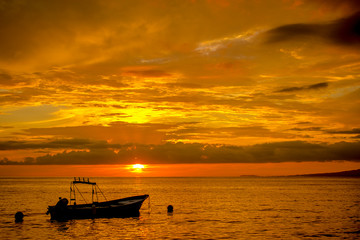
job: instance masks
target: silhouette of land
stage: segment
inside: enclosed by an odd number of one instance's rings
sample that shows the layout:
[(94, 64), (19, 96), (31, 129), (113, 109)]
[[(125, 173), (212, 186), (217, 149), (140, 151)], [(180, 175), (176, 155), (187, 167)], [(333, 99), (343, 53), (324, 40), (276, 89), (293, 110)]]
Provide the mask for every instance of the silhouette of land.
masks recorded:
[(356, 169), (358, 170), (343, 171), (339, 172), (327, 173), (307, 174), (303, 175), (294, 175), (296, 176), (313, 177), (347, 177), (356, 178), (360, 178), (360, 169)]
[[(356, 178), (360, 178), (360, 169), (356, 169), (358, 170), (353, 170), (337, 172), (325, 173), (306, 174), (298, 175), (280, 175), (275, 177), (343, 177)], [(260, 177), (262, 176), (256, 175), (241, 175), (238, 177)]]

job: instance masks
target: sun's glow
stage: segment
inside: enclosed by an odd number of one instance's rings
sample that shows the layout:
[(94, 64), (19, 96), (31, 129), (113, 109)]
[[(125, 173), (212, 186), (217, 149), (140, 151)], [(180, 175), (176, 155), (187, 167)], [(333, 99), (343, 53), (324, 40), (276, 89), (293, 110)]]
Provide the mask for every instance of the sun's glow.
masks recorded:
[(132, 168), (137, 169), (141, 169), (145, 168), (145, 166), (141, 164), (136, 164), (132, 165)]
[(145, 165), (139, 164), (133, 164), (135, 165), (131, 165), (131, 172), (138, 173), (144, 172), (143, 171), (144, 168), (145, 170)]

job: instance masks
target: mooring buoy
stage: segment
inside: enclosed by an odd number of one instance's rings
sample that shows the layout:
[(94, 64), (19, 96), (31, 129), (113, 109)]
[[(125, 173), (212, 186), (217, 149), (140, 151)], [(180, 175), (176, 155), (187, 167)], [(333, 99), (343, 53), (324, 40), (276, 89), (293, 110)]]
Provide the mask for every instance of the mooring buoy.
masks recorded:
[(173, 211), (173, 206), (171, 205), (170, 204), (167, 208), (167, 212), (170, 213), (174, 212)]
[(19, 211), (19, 213), (18, 211), (15, 215), (15, 222), (23, 222), (24, 213), (23, 215), (23, 213)]

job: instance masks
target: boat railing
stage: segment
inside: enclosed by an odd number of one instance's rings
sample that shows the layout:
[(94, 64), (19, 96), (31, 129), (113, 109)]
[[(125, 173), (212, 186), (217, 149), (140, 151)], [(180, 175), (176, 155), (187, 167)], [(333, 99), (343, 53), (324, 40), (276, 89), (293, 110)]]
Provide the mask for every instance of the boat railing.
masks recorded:
[(87, 178), (83, 178), (77, 177), (79, 178), (74, 177), (74, 181), (71, 182), (74, 184), (85, 184), (96, 185), (96, 182), (90, 182), (89, 178), (85, 179)]
[(74, 179), (70, 184), (70, 206), (72, 202), (74, 206), (75, 204), (76, 206), (76, 192), (78, 192), (83, 200), (87, 205), (87, 202), (81, 192), (76, 185), (77, 184), (87, 184), (92, 186), (92, 202), (93, 204), (99, 202), (99, 200), (98, 193), (102, 193), (101, 194), (104, 198), (107, 202), (107, 200), (104, 194), (96, 183), (97, 182), (90, 182), (89, 178), (83, 178), (77, 177), (79, 178), (74, 177)]

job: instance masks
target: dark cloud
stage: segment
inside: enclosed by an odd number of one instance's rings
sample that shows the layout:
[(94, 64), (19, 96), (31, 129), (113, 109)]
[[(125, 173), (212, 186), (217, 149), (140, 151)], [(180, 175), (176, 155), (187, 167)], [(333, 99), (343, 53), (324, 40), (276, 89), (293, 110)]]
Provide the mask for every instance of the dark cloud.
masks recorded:
[(298, 161), (326, 161), (339, 160), (360, 161), (360, 142), (351, 143), (343, 142), (332, 144), (319, 144), (311, 143), (300, 141), (294, 141), (292, 142), (282, 142), (276, 143), (262, 144), (256, 145), (249, 147), (249, 150), (255, 157), (259, 162), (275, 162)]
[(59, 139), (55, 140), (46, 142), (37, 142), (15, 141), (4, 141), (0, 142), (0, 150), (4, 150), (37, 149), (84, 149), (91, 148), (91, 149), (111, 147), (115, 147), (118, 145), (111, 145), (104, 141), (92, 141), (85, 139)]
[(354, 128), (350, 130), (345, 130), (331, 131), (327, 131), (328, 133), (335, 134), (359, 134), (360, 132), (360, 128)]
[(337, 143), (330, 145), (329, 150), (333, 157), (340, 157), (341, 155), (342, 159), (340, 160), (347, 160), (360, 161), (360, 142), (349, 143), (347, 142), (341, 142)]
[(292, 87), (286, 88), (276, 91), (277, 92), (293, 92), (305, 90), (315, 90), (324, 88), (328, 87), (328, 83), (326, 82), (322, 82), (324, 83), (319, 83), (311, 85), (299, 87)]
[(316, 24), (309, 24), (303, 23), (284, 25), (270, 30), (265, 33), (268, 43), (273, 43), (292, 40), (298, 40), (302, 41), (305, 39), (318, 38), (338, 44), (343, 45), (354, 45), (360, 44), (360, 12), (357, 12), (352, 15), (348, 17), (339, 19), (330, 23)]
[(336, 43), (345, 45), (348, 44), (360, 44), (360, 12), (358, 12), (353, 15), (347, 18), (341, 19), (337, 22), (335, 23), (334, 30), (330, 36), (333, 38)]
[(26, 165), (33, 164), (37, 165), (68, 164), (128, 164), (133, 163), (139, 160), (144, 163), (153, 164), (192, 163), (258, 163), (281, 162), (328, 161), (339, 160), (356, 161), (360, 161), (360, 142), (341, 142), (333, 144), (318, 144), (299, 141), (293, 141), (291, 142), (283, 142), (260, 144), (249, 146), (213, 145), (195, 143), (191, 144), (179, 143), (169, 143), (158, 145), (122, 145), (116, 152), (110, 148), (103, 148), (91, 149), (88, 151), (72, 151), (53, 154), (49, 154), (35, 158), (29, 157), (22, 162), (15, 162), (5, 158), (0, 161), (0, 165), (6, 165), (21, 164)]
[(288, 130), (301, 131), (322, 131), (323, 128), (321, 127), (310, 127), (306, 128), (294, 128)]
[(304, 37), (312, 36), (316, 36), (320, 34), (320, 29), (322, 29), (322, 25), (318, 24), (288, 24), (290, 25), (286, 25), (275, 28), (270, 30), (266, 33), (268, 37), (267, 42), (269, 43), (280, 42), (280, 41), (295, 40)]
[(277, 92), (291, 92), (304, 90), (304, 88), (302, 87), (288, 87), (290, 88), (286, 88), (276, 91)]
[(13, 128), (13, 126), (0, 126), (0, 129), (8, 129)]
[(328, 87), (328, 83), (327, 82), (323, 82), (323, 83), (314, 84), (307, 87), (307, 89), (317, 89), (324, 88)]
[(205, 139), (210, 136), (220, 139), (243, 137), (249, 136), (254, 137), (262, 137), (283, 138), (292, 138), (295, 136), (286, 132), (286, 134), (279, 132), (274, 132), (262, 126), (238, 127), (220, 127), (216, 128), (216, 127), (212, 128), (196, 127), (197, 126), (189, 127), (184, 127), (178, 130), (172, 131), (169, 135), (169, 139), (183, 139), (185, 135), (187, 138), (194, 139)]
[(0, 165), (26, 165), (25, 162), (20, 162), (12, 161), (5, 157), (1, 160), (0, 161)]
[(298, 122), (297, 124), (299, 125), (312, 124), (312, 122)]
[(47, 155), (36, 158), (35, 162), (39, 165), (48, 165), (49, 163), (58, 165), (77, 164), (81, 165), (84, 164), (108, 164), (119, 163), (116, 153), (110, 150), (106, 149), (96, 149), (89, 151), (75, 151), (60, 153), (53, 155)]

